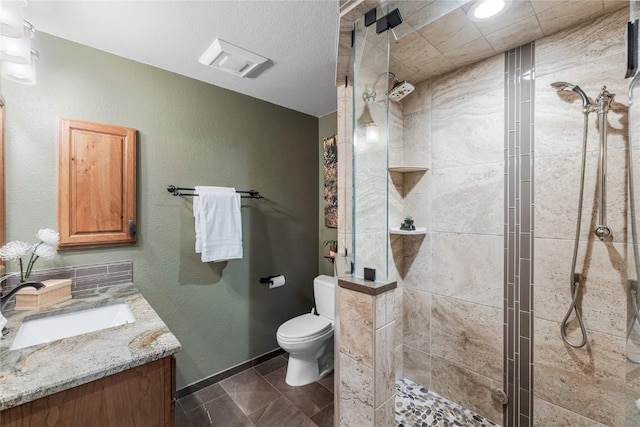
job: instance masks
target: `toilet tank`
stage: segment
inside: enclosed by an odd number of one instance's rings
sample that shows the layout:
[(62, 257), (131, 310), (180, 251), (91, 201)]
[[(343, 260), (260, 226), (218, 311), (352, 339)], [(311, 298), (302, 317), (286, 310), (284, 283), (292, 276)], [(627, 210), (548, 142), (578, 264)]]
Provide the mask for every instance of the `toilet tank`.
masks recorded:
[(334, 320), (335, 306), (335, 288), (337, 284), (337, 278), (335, 277), (324, 275), (319, 275), (314, 280), (314, 295), (317, 313), (322, 316), (331, 320)]

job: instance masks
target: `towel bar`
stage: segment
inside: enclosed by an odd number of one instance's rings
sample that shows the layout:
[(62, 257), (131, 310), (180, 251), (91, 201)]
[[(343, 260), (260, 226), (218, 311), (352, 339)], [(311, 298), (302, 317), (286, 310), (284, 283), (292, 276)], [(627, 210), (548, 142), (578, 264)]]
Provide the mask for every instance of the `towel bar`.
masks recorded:
[[(173, 185), (169, 185), (166, 190), (174, 196), (198, 196), (198, 193), (183, 193), (180, 191), (195, 191), (195, 189), (191, 188), (177, 187)], [(244, 191), (236, 190), (237, 193), (248, 194), (246, 195), (242, 195), (241, 198), (249, 198), (258, 199), (263, 198), (258, 191), (252, 190)]]

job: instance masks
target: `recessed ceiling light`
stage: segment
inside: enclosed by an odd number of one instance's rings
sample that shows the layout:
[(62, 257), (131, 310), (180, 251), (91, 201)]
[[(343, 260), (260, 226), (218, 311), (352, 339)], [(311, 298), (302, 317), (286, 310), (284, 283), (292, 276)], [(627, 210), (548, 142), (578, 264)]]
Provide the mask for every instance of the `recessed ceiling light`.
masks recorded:
[(493, 17), (497, 15), (506, 9), (506, 4), (505, 0), (479, 0), (469, 9), (468, 16), (469, 18), (476, 21), (483, 20)]

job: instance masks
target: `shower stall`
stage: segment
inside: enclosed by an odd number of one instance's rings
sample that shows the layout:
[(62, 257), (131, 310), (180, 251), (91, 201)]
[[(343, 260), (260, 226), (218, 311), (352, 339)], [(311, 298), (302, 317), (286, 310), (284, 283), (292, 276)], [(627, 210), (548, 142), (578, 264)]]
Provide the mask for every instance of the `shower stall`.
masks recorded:
[[(416, 50), (417, 34), (401, 26), (378, 34), (375, 25), (366, 26), (363, 19), (356, 21), (353, 53), (354, 73), (352, 89), (353, 149), (353, 222), (351, 248), (354, 276), (365, 279), (365, 269), (374, 270), (376, 282), (398, 282), (395, 296), (396, 314), (393, 351), (396, 368), (396, 415), (409, 425), (436, 407), (442, 410), (447, 418), (471, 425), (502, 424), (503, 400), (503, 248), (504, 208), (501, 200), (504, 193), (503, 83), (504, 60), (492, 57), (481, 69), (454, 71), (441, 78), (418, 80), (422, 74), (414, 70), (426, 62)], [(400, 80), (409, 88), (400, 99), (391, 95)], [(478, 392), (461, 386), (470, 383), (487, 396), (478, 399), (470, 395)], [(422, 407), (421, 415), (415, 415), (414, 406)], [(414, 401), (409, 397), (422, 393), (422, 398)], [(391, 12), (383, 9), (379, 15)], [(424, 401), (434, 405), (429, 409)]]
[[(338, 90), (348, 102), (340, 103), (338, 116), (350, 118), (341, 137), (346, 146), (342, 166), (347, 183), (340, 246), (350, 257), (340, 273), (363, 279), (374, 271), (376, 283), (396, 282), (393, 345), (396, 387), (396, 422), (414, 425), (406, 412), (408, 395), (413, 404), (476, 425), (533, 426), (640, 426), (640, 321), (638, 317), (636, 208), (640, 190), (640, 172), (632, 169), (640, 157), (640, 113), (624, 76), (626, 24), (636, 7), (623, 2), (576, 22), (569, 28), (542, 29), (537, 37), (510, 45), (514, 33), (463, 21), (472, 2), (385, 2), (378, 10), (378, 18), (397, 6), (406, 21), (391, 30), (376, 32), (376, 25), (367, 26), (363, 15), (354, 20), (352, 67), (348, 84)], [(515, 2), (507, 12), (523, 16), (525, 7), (534, 10), (538, 22), (544, 22), (543, 2)], [(390, 95), (404, 81), (409, 89), (400, 99)], [(479, 42), (469, 34), (488, 28)], [(480, 58), (486, 40), (492, 44)], [(475, 49), (458, 53), (469, 44)]]

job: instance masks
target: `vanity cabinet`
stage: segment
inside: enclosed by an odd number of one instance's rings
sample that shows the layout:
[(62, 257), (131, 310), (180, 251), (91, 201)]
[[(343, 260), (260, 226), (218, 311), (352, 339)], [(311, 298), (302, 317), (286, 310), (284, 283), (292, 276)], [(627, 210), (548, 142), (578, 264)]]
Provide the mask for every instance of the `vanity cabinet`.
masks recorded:
[(175, 426), (175, 357), (169, 356), (162, 359), (123, 371), (92, 382), (63, 391), (0, 412), (0, 424), (4, 427), (31, 427), (50, 426), (71, 427), (102, 426), (133, 427), (150, 427)]
[(76, 120), (60, 119), (58, 131), (58, 230), (60, 234), (59, 249), (68, 249), (119, 244), (132, 244), (136, 242), (136, 129)]

